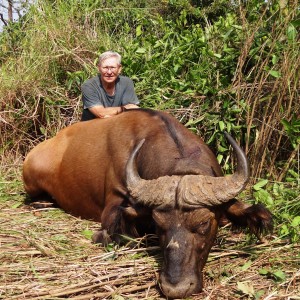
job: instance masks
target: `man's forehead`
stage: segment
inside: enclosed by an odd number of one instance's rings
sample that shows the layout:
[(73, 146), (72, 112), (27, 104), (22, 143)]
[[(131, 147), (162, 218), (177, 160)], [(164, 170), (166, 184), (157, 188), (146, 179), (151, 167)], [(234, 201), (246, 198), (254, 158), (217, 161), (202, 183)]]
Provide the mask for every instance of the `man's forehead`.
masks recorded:
[(108, 58), (104, 60), (101, 62), (101, 66), (105, 67), (106, 66), (118, 66), (118, 61), (116, 57), (112, 57)]

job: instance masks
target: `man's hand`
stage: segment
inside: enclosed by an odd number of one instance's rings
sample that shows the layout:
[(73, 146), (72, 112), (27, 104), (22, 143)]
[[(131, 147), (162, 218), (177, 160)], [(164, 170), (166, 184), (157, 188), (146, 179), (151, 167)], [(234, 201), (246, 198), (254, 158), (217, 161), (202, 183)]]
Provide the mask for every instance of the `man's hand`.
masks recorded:
[(131, 109), (138, 108), (140, 107), (134, 104), (127, 104), (123, 106), (127, 109)]
[(96, 105), (98, 106), (95, 106), (88, 108), (97, 118), (105, 118), (110, 117), (119, 113), (120, 113), (121, 107), (110, 107), (104, 108), (104, 107), (100, 105)]
[(97, 118), (106, 118), (111, 117), (120, 113), (123, 111), (123, 108), (128, 109), (140, 108), (137, 105), (133, 104), (126, 104), (125, 106), (121, 107), (108, 107), (106, 108), (100, 105), (95, 106), (88, 108)]

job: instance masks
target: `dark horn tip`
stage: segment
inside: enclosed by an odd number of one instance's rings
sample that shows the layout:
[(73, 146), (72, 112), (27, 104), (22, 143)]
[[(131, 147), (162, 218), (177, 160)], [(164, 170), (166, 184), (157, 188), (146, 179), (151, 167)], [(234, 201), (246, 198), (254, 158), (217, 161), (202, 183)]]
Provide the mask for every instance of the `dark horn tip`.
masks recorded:
[(229, 141), (233, 140), (232, 136), (227, 132), (225, 130), (223, 133), (227, 140)]
[(230, 144), (233, 148), (236, 154), (238, 162), (238, 167), (237, 172), (244, 175), (244, 176), (247, 182), (249, 178), (249, 173), (250, 173), (249, 169), (248, 162), (246, 155), (239, 145), (237, 143), (228, 132), (224, 132), (224, 134), (226, 138), (229, 142)]

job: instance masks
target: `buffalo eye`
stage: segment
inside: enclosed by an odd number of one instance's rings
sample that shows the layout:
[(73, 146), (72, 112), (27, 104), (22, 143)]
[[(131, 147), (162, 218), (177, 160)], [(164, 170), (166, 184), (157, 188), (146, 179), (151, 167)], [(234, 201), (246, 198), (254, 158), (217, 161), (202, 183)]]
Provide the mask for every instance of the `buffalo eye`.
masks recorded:
[(169, 219), (166, 212), (162, 211), (155, 210), (152, 212), (152, 216), (155, 222), (161, 229), (166, 230), (168, 227), (168, 221)]
[(207, 220), (207, 221), (199, 223), (191, 227), (191, 232), (193, 233), (197, 233), (201, 235), (204, 235), (209, 231), (211, 223), (210, 220)]

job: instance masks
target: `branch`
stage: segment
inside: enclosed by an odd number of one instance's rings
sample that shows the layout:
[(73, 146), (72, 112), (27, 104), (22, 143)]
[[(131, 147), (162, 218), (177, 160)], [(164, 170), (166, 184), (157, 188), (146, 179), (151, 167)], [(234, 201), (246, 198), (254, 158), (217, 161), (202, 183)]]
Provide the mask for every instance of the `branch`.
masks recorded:
[(5, 20), (2, 13), (0, 13), (0, 18), (1, 20), (4, 24), (6, 27), (8, 24), (6, 20)]

